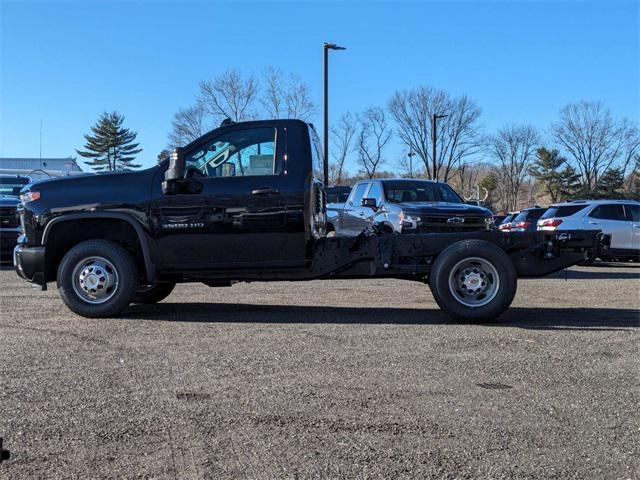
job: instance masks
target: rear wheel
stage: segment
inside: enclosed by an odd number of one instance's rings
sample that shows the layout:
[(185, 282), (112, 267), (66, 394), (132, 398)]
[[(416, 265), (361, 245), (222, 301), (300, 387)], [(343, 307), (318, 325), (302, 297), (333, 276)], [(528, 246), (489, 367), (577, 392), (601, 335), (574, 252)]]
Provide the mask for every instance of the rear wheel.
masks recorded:
[(134, 259), (124, 248), (112, 242), (103, 240), (89, 240), (74, 246), (63, 258), (58, 267), (57, 276), (57, 287), (64, 302), (73, 312), (86, 317), (105, 317), (117, 314), (130, 303), (131, 299), (137, 288), (137, 269)]
[(150, 304), (157, 303), (169, 296), (174, 289), (176, 285), (175, 283), (159, 283), (154, 285), (140, 286), (136, 292), (131, 303)]
[(437, 257), (432, 270), (429, 283), (436, 302), (448, 315), (459, 321), (483, 322), (493, 320), (503, 313), (511, 304), (517, 288), (517, 277), (514, 265), (503, 250), (488, 242), (481, 240), (458, 241), (447, 248)]

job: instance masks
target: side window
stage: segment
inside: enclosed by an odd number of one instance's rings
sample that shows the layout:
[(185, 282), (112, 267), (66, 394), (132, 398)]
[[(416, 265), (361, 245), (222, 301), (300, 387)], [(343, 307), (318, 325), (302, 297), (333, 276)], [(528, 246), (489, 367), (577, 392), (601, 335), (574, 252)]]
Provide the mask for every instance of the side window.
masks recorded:
[(623, 221), (626, 220), (622, 204), (606, 204), (596, 207), (589, 215), (590, 217), (599, 219), (608, 220), (619, 220)]
[(377, 205), (381, 205), (380, 204), (382, 200), (382, 191), (379, 183), (377, 182), (373, 182), (375, 183), (372, 183), (371, 187), (367, 195), (368, 198), (374, 198), (376, 201)]
[(368, 185), (368, 183), (361, 183), (354, 189), (350, 199), (349, 203), (354, 206), (361, 206), (361, 201), (363, 197), (365, 191)]
[(625, 209), (627, 212), (627, 219), (628, 219), (635, 222), (640, 222), (640, 205), (637, 205), (625, 204)]
[(324, 163), (323, 159), (322, 150), (319, 138), (316, 132), (309, 125), (308, 129), (311, 146), (311, 152), (313, 173), (315, 179), (324, 182)]
[(185, 177), (223, 177), (276, 175), (276, 128), (254, 128), (223, 133), (195, 151), (188, 153), (185, 157)]

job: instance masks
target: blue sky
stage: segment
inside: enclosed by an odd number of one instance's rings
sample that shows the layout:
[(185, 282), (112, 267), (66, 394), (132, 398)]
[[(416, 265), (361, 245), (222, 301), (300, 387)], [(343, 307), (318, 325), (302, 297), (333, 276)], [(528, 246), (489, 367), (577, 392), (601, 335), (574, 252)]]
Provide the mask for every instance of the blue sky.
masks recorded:
[[(198, 81), (210, 78), (230, 67), (258, 74), (269, 64), (297, 73), (311, 85), (315, 101), (320, 105), (322, 41), (337, 42), (349, 48), (331, 57), (331, 118), (336, 120), (344, 110), (358, 111), (373, 105), (385, 105), (394, 90), (429, 84), (457, 94), (468, 93), (483, 109), (482, 122), (487, 133), (508, 122), (528, 122), (545, 129), (565, 103), (585, 99), (603, 100), (617, 117), (640, 118), (639, 2), (548, 2), (282, 2), (75, 2), (1, 1), (1, 81), (0, 156), (39, 156), (39, 128), (43, 121), (43, 156), (56, 157), (73, 155), (83, 144), (83, 137), (102, 111), (116, 110), (126, 115), (126, 125), (136, 131), (143, 150), (140, 158), (146, 166), (154, 163), (157, 153), (164, 147), (174, 112), (195, 102)], [(388, 154), (392, 159), (400, 155), (401, 145), (394, 144)]]

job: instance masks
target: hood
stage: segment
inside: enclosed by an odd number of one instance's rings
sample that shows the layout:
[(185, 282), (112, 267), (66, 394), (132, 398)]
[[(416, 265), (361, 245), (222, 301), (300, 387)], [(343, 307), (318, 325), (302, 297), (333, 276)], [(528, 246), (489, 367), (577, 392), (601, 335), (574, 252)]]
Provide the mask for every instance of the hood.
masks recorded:
[(154, 167), (144, 170), (103, 174), (97, 175), (93, 174), (59, 177), (40, 181), (29, 185), (23, 188), (23, 192), (28, 190), (40, 192), (40, 198), (35, 202), (26, 204), (30, 208), (57, 214), (72, 211), (119, 208), (123, 205), (140, 205), (149, 201), (151, 192), (151, 180), (158, 167)]
[(440, 215), (480, 216), (492, 216), (492, 212), (488, 209), (463, 203), (431, 202), (405, 202), (397, 204), (406, 214), (427, 215), (431, 214)]
[(0, 195), (0, 206), (3, 207), (13, 207), (17, 206), (20, 202), (19, 198), (14, 196)]

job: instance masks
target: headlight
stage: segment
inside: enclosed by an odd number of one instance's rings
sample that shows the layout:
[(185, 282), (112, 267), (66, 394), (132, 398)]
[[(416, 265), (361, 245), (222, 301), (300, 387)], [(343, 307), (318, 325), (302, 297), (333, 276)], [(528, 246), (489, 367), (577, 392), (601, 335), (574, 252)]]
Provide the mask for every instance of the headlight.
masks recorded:
[(413, 229), (417, 228), (417, 225), (420, 220), (420, 218), (415, 216), (406, 215), (402, 210), (399, 215), (399, 220), (402, 227), (402, 228)]
[(496, 226), (493, 218), (491, 217), (486, 217), (485, 220), (486, 227), (488, 230), (492, 230), (496, 228)]
[(20, 199), (23, 204), (33, 201), (38, 200), (40, 197), (40, 192), (36, 191), (29, 191), (25, 192), (20, 195)]

